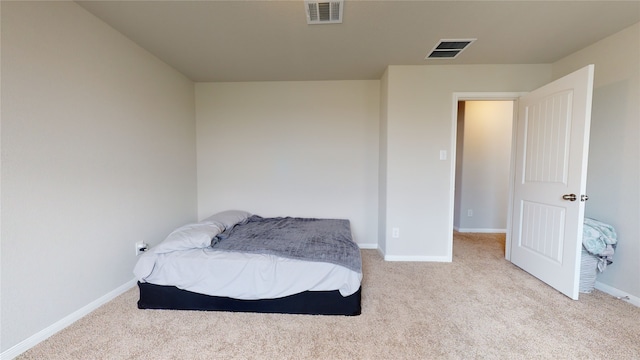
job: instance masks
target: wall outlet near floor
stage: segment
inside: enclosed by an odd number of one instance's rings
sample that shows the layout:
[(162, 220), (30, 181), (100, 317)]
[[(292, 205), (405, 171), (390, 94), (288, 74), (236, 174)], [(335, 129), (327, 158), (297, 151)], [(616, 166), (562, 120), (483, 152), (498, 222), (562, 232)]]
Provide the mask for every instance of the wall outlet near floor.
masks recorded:
[(399, 228), (395, 227), (393, 228), (392, 229), (392, 237), (395, 238), (399, 238), (400, 236), (399, 232)]
[(472, 209), (468, 209), (467, 214), (468, 217), (472, 217), (473, 215), (473, 211)]
[(136, 242), (135, 247), (136, 252), (136, 256), (137, 256), (144, 252), (148, 250), (148, 245), (145, 243), (141, 241), (140, 242)]

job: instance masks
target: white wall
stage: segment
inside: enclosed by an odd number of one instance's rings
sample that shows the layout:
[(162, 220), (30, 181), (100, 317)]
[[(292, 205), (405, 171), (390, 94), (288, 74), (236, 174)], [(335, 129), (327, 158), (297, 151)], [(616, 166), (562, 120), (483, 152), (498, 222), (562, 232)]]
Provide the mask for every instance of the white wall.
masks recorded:
[(634, 296), (640, 298), (640, 122), (640, 23), (639, 23), (571, 55), (553, 64), (553, 77), (558, 78), (591, 63), (595, 64), (595, 72), (587, 187), (587, 193), (590, 198), (586, 205), (585, 214), (613, 225), (616, 229), (619, 237), (619, 243), (613, 264), (603, 273), (598, 276), (598, 281)]
[(198, 175), (198, 214), (201, 219), (224, 209), (243, 209), (261, 216), (338, 217), (350, 219), (355, 242), (373, 247), (377, 243), (378, 209), (378, 170), (379, 104), (380, 90), (379, 81), (322, 81), (318, 82), (278, 82), (202, 83), (196, 84), (196, 100)]
[(134, 243), (141, 240), (156, 244), (174, 227), (196, 218), (196, 172), (194, 90), (193, 83), (72, 2), (2, 2), (2, 139), (1, 320), (3, 352), (133, 279)]
[[(453, 92), (513, 92), (530, 91), (548, 82), (551, 75), (551, 65), (432, 65), (428, 66), (392, 66), (388, 68), (387, 152), (386, 185), (387, 202), (386, 217), (386, 258), (391, 259), (449, 261), (451, 256), (453, 188), (454, 184), (453, 171), (455, 160), (452, 156), (454, 143), (453, 134), (456, 120), (452, 117), (456, 106), (453, 102)], [(400, 228), (400, 238), (391, 238), (390, 230), (394, 227)], [(446, 160), (439, 160), (440, 150), (446, 150), (449, 155)]]
[[(507, 225), (508, 199), (513, 115), (513, 101), (464, 101), (464, 118), (462, 122), (463, 129), (458, 128), (463, 135), (461, 140), (462, 144), (458, 143), (458, 148), (463, 154), (457, 154), (461, 162), (457, 167), (460, 171), (456, 173), (456, 194), (459, 198), (456, 208), (458, 223), (453, 225), (460, 231), (505, 232)], [(460, 133), (458, 138), (460, 142)]]

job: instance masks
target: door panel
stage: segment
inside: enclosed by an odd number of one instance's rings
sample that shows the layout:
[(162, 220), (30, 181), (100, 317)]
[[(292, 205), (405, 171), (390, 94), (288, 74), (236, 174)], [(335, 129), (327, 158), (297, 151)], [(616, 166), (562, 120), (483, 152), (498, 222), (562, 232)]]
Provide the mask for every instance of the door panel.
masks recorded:
[(561, 183), (566, 185), (569, 147), (569, 130), (571, 126), (570, 108), (572, 104), (572, 92), (565, 91), (558, 94), (554, 94), (542, 99), (538, 102), (525, 107), (525, 133), (526, 139), (524, 151), (527, 155), (526, 166), (523, 173), (525, 182)]
[(564, 240), (565, 212), (565, 208), (551, 206), (527, 201), (523, 201), (523, 210), (522, 233), (520, 237), (520, 246), (536, 253), (537, 256), (545, 257), (549, 260), (561, 264), (563, 251)]
[(516, 132), (515, 173), (513, 193), (510, 261), (573, 299), (578, 299), (582, 229), (584, 217), (584, 202), (564, 199), (563, 195), (575, 194), (577, 199), (585, 193), (591, 101), (593, 81), (593, 64), (551, 83), (520, 98)]

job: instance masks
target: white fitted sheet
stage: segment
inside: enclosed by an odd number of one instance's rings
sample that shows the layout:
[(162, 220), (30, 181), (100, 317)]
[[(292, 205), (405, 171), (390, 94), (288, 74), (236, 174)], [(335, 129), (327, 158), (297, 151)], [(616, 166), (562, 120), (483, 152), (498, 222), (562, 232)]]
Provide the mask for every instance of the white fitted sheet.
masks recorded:
[(272, 255), (236, 253), (216, 251), (209, 248), (193, 249), (156, 254), (152, 251), (142, 254), (133, 270), (138, 281), (161, 285), (169, 285), (193, 292), (215, 296), (221, 296), (246, 300), (278, 298), (306, 291), (328, 291), (339, 290), (342, 296), (349, 296), (359, 289), (362, 278), (362, 274), (335, 264), (320, 262), (311, 262), (280, 257)]

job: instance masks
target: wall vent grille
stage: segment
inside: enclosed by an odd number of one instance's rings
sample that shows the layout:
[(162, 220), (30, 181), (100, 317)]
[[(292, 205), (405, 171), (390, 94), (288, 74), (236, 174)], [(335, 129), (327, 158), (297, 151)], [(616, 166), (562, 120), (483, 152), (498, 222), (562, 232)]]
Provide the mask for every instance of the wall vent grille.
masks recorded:
[(325, 1), (326, 2), (318, 1), (311, 1), (305, 0), (305, 4), (307, 23), (310, 24), (329, 24), (342, 23), (343, 5), (343, 0)]

